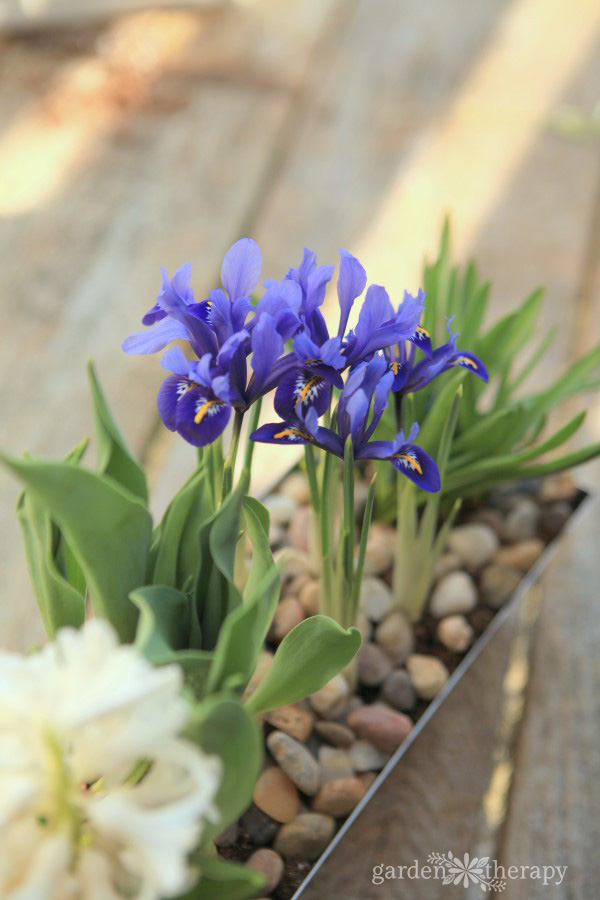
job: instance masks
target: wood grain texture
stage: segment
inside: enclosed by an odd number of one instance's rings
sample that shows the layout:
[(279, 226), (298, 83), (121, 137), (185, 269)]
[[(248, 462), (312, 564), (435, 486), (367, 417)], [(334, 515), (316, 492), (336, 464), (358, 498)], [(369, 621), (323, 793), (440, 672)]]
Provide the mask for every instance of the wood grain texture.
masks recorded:
[(569, 865), (563, 884), (545, 888), (540, 881), (515, 881), (510, 884), (511, 898), (536, 898), (551, 895), (554, 899), (596, 897), (600, 881), (598, 787), (600, 780), (600, 754), (598, 749), (600, 729), (600, 616), (598, 612), (600, 573), (597, 542), (600, 525), (600, 503), (595, 501), (585, 510), (575, 529), (565, 536), (557, 555), (543, 579), (544, 597), (533, 655), (526, 710), (515, 762), (516, 768), (500, 860), (504, 866), (537, 865)]

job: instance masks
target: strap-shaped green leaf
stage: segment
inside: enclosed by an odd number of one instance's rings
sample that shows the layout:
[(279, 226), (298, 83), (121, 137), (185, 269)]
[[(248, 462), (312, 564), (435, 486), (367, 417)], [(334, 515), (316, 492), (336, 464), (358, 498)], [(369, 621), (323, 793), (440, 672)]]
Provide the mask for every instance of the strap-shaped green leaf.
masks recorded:
[(26, 487), (58, 525), (77, 560), (85, 577), (95, 612), (110, 621), (123, 641), (133, 640), (138, 612), (129, 598), (130, 592), (144, 583), (152, 525), (150, 514), (141, 501), (112, 480), (65, 462), (53, 462), (37, 459), (13, 459), (2, 456), (1, 460)]
[(257, 714), (303, 699), (321, 688), (349, 664), (359, 649), (361, 642), (360, 632), (355, 628), (345, 629), (327, 616), (317, 615), (304, 620), (289, 632), (278, 647), (273, 660), (264, 677), (246, 704), (249, 711)]
[(152, 576), (153, 583), (169, 585), (183, 590), (193, 584), (200, 565), (200, 529), (214, 512), (211, 493), (208, 489), (206, 468), (202, 466), (196, 471), (172, 500), (156, 533), (157, 538)]
[(201, 878), (197, 885), (178, 900), (247, 900), (259, 896), (265, 884), (265, 878), (261, 873), (240, 864), (225, 861), (215, 855), (208, 855), (208, 853), (194, 853), (192, 857), (192, 863), (196, 865), (201, 873)]
[(43, 506), (32, 497), (29, 492), (23, 492), (20, 497), (17, 506), (17, 516), (21, 527), (29, 570), (34, 590), (46, 632), (51, 639), (58, 629), (64, 626), (80, 627), (85, 617), (85, 598), (60, 572), (54, 557), (54, 530), (50, 517)]
[(149, 585), (138, 588), (131, 592), (130, 597), (140, 611), (136, 632), (135, 644), (152, 663), (160, 664), (166, 660), (174, 650), (187, 649), (189, 630), (190, 598), (172, 587), (164, 585)]
[(229, 694), (220, 694), (209, 697), (194, 708), (190, 722), (186, 730), (187, 736), (193, 740), (207, 753), (219, 756), (223, 760), (222, 780), (215, 803), (221, 814), (220, 823), (206, 826), (203, 836), (203, 843), (239, 817), (249, 806), (256, 781), (260, 771), (263, 755), (263, 747), (259, 728), (244, 706), (241, 700)]
[(148, 499), (146, 476), (143, 468), (128, 448), (111, 413), (97, 377), (93, 364), (89, 361), (87, 369), (93, 404), (94, 419), (98, 452), (98, 471), (111, 477), (145, 503)]

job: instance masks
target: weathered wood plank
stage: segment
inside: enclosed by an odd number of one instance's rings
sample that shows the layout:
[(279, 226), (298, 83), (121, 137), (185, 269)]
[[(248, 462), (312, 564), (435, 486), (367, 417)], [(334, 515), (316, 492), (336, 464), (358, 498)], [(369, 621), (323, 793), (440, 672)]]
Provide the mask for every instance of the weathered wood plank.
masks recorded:
[[(594, 897), (600, 878), (600, 860), (596, 850), (600, 836), (596, 789), (600, 779), (600, 754), (598, 750), (598, 735), (600, 731), (600, 679), (598, 595), (600, 568), (596, 547), (600, 523), (600, 504), (596, 501), (585, 510), (576, 528), (566, 536), (552, 565), (543, 579), (545, 594), (533, 656), (526, 711), (518, 749), (511, 801), (501, 856), (502, 865), (569, 865), (563, 884), (552, 886), (552, 898)], [(548, 890), (541, 882), (528, 880), (511, 882), (511, 898), (534, 898), (547, 896)]]

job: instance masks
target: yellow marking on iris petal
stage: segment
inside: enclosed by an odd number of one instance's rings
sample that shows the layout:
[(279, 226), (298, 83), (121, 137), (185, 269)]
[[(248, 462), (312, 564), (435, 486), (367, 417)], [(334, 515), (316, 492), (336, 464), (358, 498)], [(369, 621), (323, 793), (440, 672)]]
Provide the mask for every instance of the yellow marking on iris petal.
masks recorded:
[(398, 362), (392, 362), (391, 364), (391, 368), (393, 372), (393, 373), (396, 377), (398, 375), (399, 367), (400, 367)]
[(479, 369), (478, 368), (477, 364), (472, 360), (466, 357), (460, 356), (452, 365), (459, 365), (464, 364), (470, 366), (475, 369)]
[(416, 471), (419, 475), (423, 476), (423, 471), (421, 466), (415, 458), (409, 455), (402, 454), (392, 456), (393, 459), (403, 459), (407, 461), (412, 469)]
[(310, 379), (304, 386), (299, 393), (299, 397), (302, 401), (304, 403), (311, 389), (322, 381), (321, 377), (317, 376)]
[(306, 364), (311, 364), (315, 363), (319, 361), (317, 358), (307, 358), (305, 361)]
[(210, 408), (215, 405), (222, 405), (221, 401), (215, 400), (209, 400), (204, 403), (199, 409), (196, 414), (194, 418), (194, 423), (199, 426)]
[(299, 430), (294, 428), (289, 428), (277, 433), (273, 435), (274, 439), (282, 439), (286, 437), (294, 436), (299, 437), (306, 440), (310, 440), (309, 436), (303, 433)]
[(418, 332), (427, 338), (431, 338), (429, 332), (422, 327), (421, 326), (417, 326), (416, 328), (416, 332)]

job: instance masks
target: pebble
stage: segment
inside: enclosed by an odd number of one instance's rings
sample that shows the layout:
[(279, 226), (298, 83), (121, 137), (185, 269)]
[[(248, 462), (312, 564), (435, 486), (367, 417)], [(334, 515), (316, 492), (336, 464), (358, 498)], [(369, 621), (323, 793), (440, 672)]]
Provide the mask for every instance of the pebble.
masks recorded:
[(371, 622), (379, 622), (392, 610), (392, 593), (389, 587), (382, 579), (372, 576), (364, 577), (361, 586), (359, 605), (361, 609)]
[(233, 822), (213, 839), (215, 844), (218, 848), (227, 848), (232, 846), (237, 842), (239, 831), (239, 827), (237, 822)]
[(295, 515), (298, 505), (294, 499), (282, 493), (277, 493), (269, 496), (262, 502), (269, 513), (271, 523), (281, 526), (287, 526)]
[(469, 522), (484, 524), (491, 528), (499, 538), (502, 536), (504, 525), (504, 518), (499, 510), (492, 508), (487, 508), (476, 511), (469, 519)]
[(360, 682), (366, 686), (373, 687), (380, 685), (392, 670), (392, 663), (388, 655), (376, 644), (367, 640), (361, 646), (357, 655), (357, 669)]
[(355, 734), (350, 728), (340, 723), (329, 721), (317, 721), (315, 724), (315, 732), (324, 740), (335, 747), (346, 748), (350, 746), (355, 740)]
[(361, 773), (369, 771), (380, 771), (385, 765), (390, 758), (390, 754), (382, 752), (378, 747), (368, 741), (358, 740), (352, 746), (349, 751), (349, 755), (354, 769), (357, 773)]
[(447, 681), (449, 676), (448, 670), (442, 661), (433, 656), (422, 654), (413, 654), (407, 659), (406, 666), (418, 697), (424, 700), (431, 700), (436, 697)]
[(570, 504), (566, 501), (560, 500), (552, 503), (542, 508), (540, 515), (540, 520), (539, 524), (540, 532), (549, 540), (557, 536), (572, 514), (572, 510)]
[(307, 740), (313, 729), (314, 717), (311, 712), (296, 705), (287, 705), (271, 711), (265, 715), (266, 721), (275, 728), (284, 732), (299, 741), (303, 743)]
[(285, 823), (295, 818), (299, 807), (299, 797), (297, 788), (293, 781), (277, 766), (273, 766), (263, 771), (258, 779), (253, 792), (253, 800), (256, 806), (270, 817), (278, 822)]
[(280, 826), (276, 821), (256, 807), (253, 803), (248, 810), (243, 814), (240, 820), (240, 824), (242, 828), (247, 834), (250, 841), (256, 846), (264, 846), (271, 843), (278, 831)]
[(276, 888), (280, 881), (284, 870), (284, 863), (279, 853), (270, 848), (265, 847), (257, 850), (249, 857), (245, 864), (249, 868), (262, 874), (265, 878), (265, 884), (262, 890), (268, 895)]
[(393, 610), (377, 627), (375, 633), (375, 640), (385, 651), (395, 664), (402, 664), (414, 648), (414, 632), (411, 624), (405, 615), (398, 610)]
[(541, 539), (538, 538), (530, 540), (524, 541), (503, 548), (498, 551), (495, 557), (495, 563), (516, 569), (523, 573), (528, 571), (542, 553), (545, 545)]
[(316, 813), (302, 813), (291, 822), (285, 825), (280, 829), (274, 844), (276, 851), (287, 859), (297, 859), (311, 861), (316, 860), (326, 848), (333, 836), (335, 827), (335, 822), (333, 817)]
[(395, 531), (375, 521), (371, 526), (367, 543), (367, 549), (364, 570), (364, 576), (381, 575), (388, 571), (392, 566), (394, 557), (395, 545)]
[(309, 701), (313, 709), (320, 715), (326, 717), (334, 717), (342, 712), (348, 702), (350, 691), (348, 683), (342, 674), (338, 674), (322, 688), (310, 696)]
[(288, 546), (287, 546), (275, 552), (274, 556), (274, 560), (282, 573), (282, 580), (289, 580), (299, 576), (305, 576), (312, 572), (312, 566), (307, 552)]
[(499, 546), (499, 540), (493, 529), (486, 525), (479, 523), (473, 523), (455, 527), (450, 532), (448, 538), (448, 548), (458, 555), (469, 571), (477, 571), (492, 559)]
[(431, 597), (429, 607), (431, 614), (438, 619), (451, 615), (465, 613), (470, 611), (477, 605), (477, 590), (474, 582), (470, 575), (462, 571), (454, 571), (443, 577), (436, 586)]
[(357, 776), (363, 784), (365, 789), (365, 793), (371, 787), (375, 780), (377, 776), (375, 772), (367, 772), (361, 773)]
[(255, 670), (248, 683), (244, 692), (244, 697), (246, 698), (250, 696), (263, 679), (273, 660), (273, 655), (270, 651), (262, 650), (259, 656)]
[(435, 566), (433, 575), (434, 581), (438, 581), (448, 574), (461, 568), (461, 559), (457, 554), (450, 552), (444, 552), (441, 556)]
[(309, 487), (307, 477), (302, 473), (297, 471), (290, 474), (279, 487), (279, 492), (295, 501), (297, 505), (304, 505), (309, 503), (310, 497)]
[(412, 711), (416, 705), (417, 700), (415, 691), (409, 675), (404, 669), (396, 669), (387, 677), (382, 686), (381, 695), (383, 699), (396, 709), (402, 711)]
[(474, 631), (472, 627), (462, 615), (450, 615), (440, 620), (437, 629), (437, 635), (443, 645), (450, 650), (457, 653), (463, 653), (472, 642), (474, 635)]
[(303, 506), (298, 508), (289, 526), (288, 535), (291, 545), (295, 548), (307, 553), (309, 549), (309, 533), (311, 521), (311, 508), (308, 506)]
[(273, 621), (270, 631), (270, 636), (274, 641), (278, 643), (297, 625), (305, 619), (305, 612), (299, 601), (292, 597), (286, 597), (279, 602), (275, 610)]
[(574, 499), (577, 494), (577, 487), (571, 474), (567, 472), (562, 472), (546, 478), (540, 483), (539, 490), (539, 496), (541, 500), (548, 502), (560, 500), (570, 501)]
[(407, 736), (411, 730), (413, 723), (406, 715), (378, 704), (363, 705), (348, 716), (348, 725), (358, 734), (361, 739), (369, 741), (385, 753), (392, 753)]
[(342, 778), (351, 777), (355, 774), (353, 763), (349, 753), (345, 750), (324, 745), (319, 748), (318, 754), (321, 773), (321, 784)]
[(517, 499), (505, 518), (502, 532), (502, 536), (505, 541), (514, 542), (536, 538), (539, 518), (539, 508), (536, 502), (530, 498), (525, 497)]
[(316, 615), (319, 611), (319, 607), (320, 587), (318, 581), (312, 579), (305, 582), (298, 594), (298, 599), (300, 604), (308, 616)]
[(286, 594), (300, 598), (299, 597), (300, 593), (305, 584), (313, 580), (310, 575), (305, 572), (304, 574), (296, 575), (286, 584)]
[(369, 619), (363, 612), (359, 610), (354, 624), (360, 632), (364, 642), (370, 641), (373, 631), (372, 623)]
[(275, 549), (281, 546), (285, 540), (285, 530), (275, 523), (271, 523), (269, 527), (269, 542), (271, 549)]
[(486, 605), (493, 609), (498, 609), (510, 598), (522, 579), (522, 573), (513, 568), (493, 563), (484, 568), (481, 574), (480, 585), (481, 598)]
[(365, 793), (365, 786), (359, 778), (353, 776), (330, 781), (321, 786), (312, 801), (312, 809), (316, 812), (329, 815), (337, 818), (346, 816), (352, 811)]
[(320, 775), (319, 764), (306, 747), (286, 733), (279, 731), (273, 731), (268, 737), (266, 742), (269, 750), (279, 766), (301, 791), (308, 796), (313, 796), (319, 787)]

